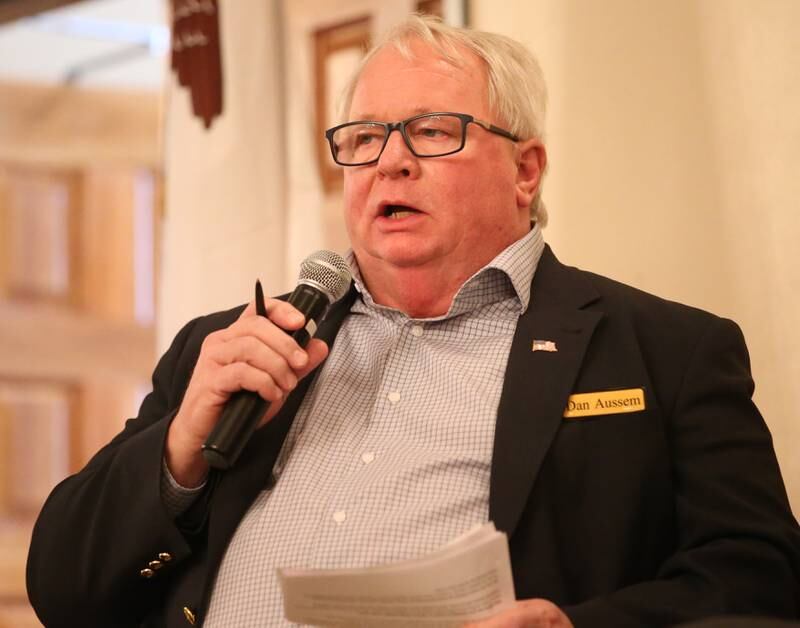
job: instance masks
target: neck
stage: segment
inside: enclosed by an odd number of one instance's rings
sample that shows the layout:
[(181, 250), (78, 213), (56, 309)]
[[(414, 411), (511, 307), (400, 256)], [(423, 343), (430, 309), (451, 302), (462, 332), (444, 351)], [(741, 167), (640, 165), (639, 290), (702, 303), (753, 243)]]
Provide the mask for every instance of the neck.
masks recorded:
[(447, 313), (457, 292), (463, 284), (472, 274), (450, 274), (420, 267), (395, 267), (389, 266), (370, 269), (360, 266), (361, 275), (375, 303), (400, 310), (412, 318), (430, 318), (440, 316)]

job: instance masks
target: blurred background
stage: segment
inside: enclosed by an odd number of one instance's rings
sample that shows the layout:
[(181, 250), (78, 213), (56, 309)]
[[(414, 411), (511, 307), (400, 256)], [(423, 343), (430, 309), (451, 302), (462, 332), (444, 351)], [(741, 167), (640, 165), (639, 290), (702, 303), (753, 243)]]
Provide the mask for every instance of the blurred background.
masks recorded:
[(157, 358), (183, 323), (195, 316), (248, 301), (257, 276), (275, 294), (293, 287), (300, 260), (319, 247), (343, 252), (348, 244), (340, 215), (340, 177), (326, 157), (320, 131), (336, 121), (336, 92), (370, 40), (414, 10), (436, 13), (451, 22), (506, 34), (526, 43), (541, 61), (550, 91), (547, 141), (550, 165), (543, 193), (551, 219), (544, 236), (561, 260), (736, 320), (747, 337), (757, 386), (756, 399), (770, 427), (795, 513), (800, 509), (800, 329), (800, 2), (785, 0), (395, 0), (0, 0), (0, 627), (38, 626), (25, 598), (24, 567), (32, 523), (47, 494), (60, 479), (77, 470), (135, 414)]

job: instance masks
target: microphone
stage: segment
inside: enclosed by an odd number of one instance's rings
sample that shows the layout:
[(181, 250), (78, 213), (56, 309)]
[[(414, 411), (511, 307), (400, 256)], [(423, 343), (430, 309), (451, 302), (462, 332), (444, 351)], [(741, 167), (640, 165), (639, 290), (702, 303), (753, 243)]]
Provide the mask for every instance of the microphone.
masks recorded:
[[(321, 250), (310, 255), (301, 263), (298, 284), (287, 300), (306, 317), (306, 325), (290, 334), (300, 346), (304, 347), (315, 334), (319, 324), (326, 314), (331, 304), (343, 297), (348, 291), (351, 280), (350, 269), (342, 257), (330, 251)], [(232, 395), (226, 403), (219, 420), (202, 447), (203, 456), (212, 468), (225, 470), (233, 466), (270, 404), (254, 391), (240, 390)], [(262, 299), (256, 298), (256, 305), (260, 315), (266, 316)]]

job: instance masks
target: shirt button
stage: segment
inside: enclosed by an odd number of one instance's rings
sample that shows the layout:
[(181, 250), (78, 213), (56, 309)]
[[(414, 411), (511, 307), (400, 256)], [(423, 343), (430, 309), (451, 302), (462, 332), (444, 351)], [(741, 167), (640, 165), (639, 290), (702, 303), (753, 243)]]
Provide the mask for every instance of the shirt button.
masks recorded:
[(144, 568), (146, 569), (143, 569), (139, 572), (141, 577), (146, 578), (152, 578), (154, 574), (153, 570), (149, 568)]
[(424, 331), (422, 326), (420, 325), (414, 325), (411, 329), (411, 334), (416, 337), (420, 337), (423, 335)]
[(361, 458), (363, 462), (363, 463), (368, 464), (374, 461), (375, 457), (375, 456), (374, 452), (366, 452), (362, 454)]
[(392, 391), (388, 394), (387, 398), (392, 404), (396, 404), (400, 399), (400, 393), (396, 391)]
[(343, 511), (336, 511), (333, 515), (333, 520), (337, 523), (343, 523), (346, 519), (346, 513)]

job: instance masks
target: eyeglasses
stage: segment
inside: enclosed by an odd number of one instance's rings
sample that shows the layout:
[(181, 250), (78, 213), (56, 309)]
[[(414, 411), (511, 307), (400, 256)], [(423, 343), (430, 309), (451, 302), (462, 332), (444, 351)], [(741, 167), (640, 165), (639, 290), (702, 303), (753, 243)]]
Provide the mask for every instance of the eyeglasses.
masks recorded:
[(399, 131), (410, 151), (417, 157), (424, 158), (445, 156), (461, 151), (465, 146), (467, 124), (473, 123), (490, 132), (507, 138), (515, 142), (520, 139), (510, 132), (467, 114), (443, 112), (418, 115), (399, 122), (389, 123), (373, 121), (355, 121), (342, 124), (327, 130), (325, 136), (329, 142), (333, 158), (336, 163), (343, 166), (356, 166), (372, 164), (378, 161), (387, 143), (392, 131)]

